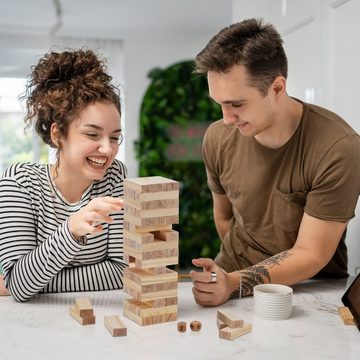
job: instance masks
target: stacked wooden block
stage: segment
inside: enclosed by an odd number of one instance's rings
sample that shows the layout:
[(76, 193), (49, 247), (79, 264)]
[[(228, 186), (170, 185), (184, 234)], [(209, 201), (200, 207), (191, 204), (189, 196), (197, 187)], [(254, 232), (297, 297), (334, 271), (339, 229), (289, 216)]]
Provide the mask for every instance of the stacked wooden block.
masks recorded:
[(237, 318), (230, 313), (226, 311), (222, 311), (218, 310), (217, 313), (217, 324), (219, 331), (219, 337), (223, 339), (232, 340), (247, 333), (251, 331), (252, 327), (251, 324), (244, 324), (243, 320)]
[(124, 315), (130, 319), (141, 325), (148, 325), (177, 320), (177, 272), (167, 268), (167, 266), (178, 264), (178, 255), (179, 241), (178, 232), (172, 230), (172, 224), (179, 223), (179, 184), (175, 181), (157, 176), (128, 179), (124, 180), (124, 256), (130, 266), (124, 272), (123, 282), (125, 291), (131, 298), (124, 301)]

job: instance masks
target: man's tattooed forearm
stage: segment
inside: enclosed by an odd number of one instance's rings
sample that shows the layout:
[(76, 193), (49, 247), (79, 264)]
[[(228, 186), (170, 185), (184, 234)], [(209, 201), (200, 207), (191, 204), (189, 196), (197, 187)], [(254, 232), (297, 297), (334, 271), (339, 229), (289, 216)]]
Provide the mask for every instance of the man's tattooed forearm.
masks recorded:
[(269, 269), (276, 265), (280, 265), (285, 259), (292, 255), (289, 251), (285, 251), (281, 253), (264, 260), (258, 264), (250, 267), (244, 270), (240, 270), (241, 282), (241, 297), (246, 296), (252, 295), (253, 291), (253, 287), (259, 284), (270, 283), (271, 281)]

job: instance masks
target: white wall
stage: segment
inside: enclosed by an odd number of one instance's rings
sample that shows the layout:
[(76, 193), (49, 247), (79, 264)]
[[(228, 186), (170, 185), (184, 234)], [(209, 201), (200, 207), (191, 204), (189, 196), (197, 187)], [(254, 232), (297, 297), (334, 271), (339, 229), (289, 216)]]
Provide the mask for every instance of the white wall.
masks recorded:
[[(360, 42), (358, 36), (360, 28), (358, 18), (360, 11), (360, 1), (354, 0), (233, 0), (233, 23), (251, 17), (261, 17), (274, 24), (282, 35), (285, 42), (284, 46), (288, 57), (289, 65), (288, 88), (289, 94), (298, 98), (324, 106), (341, 115), (356, 131), (360, 133), (360, 109), (358, 103), (358, 85), (360, 81), (360, 69), (358, 60), (360, 56)], [(351, 220), (346, 241), (349, 251), (349, 272), (353, 274), (356, 267), (360, 265), (360, 203), (358, 203), (355, 219)]]
[(126, 147), (125, 160), (129, 173), (129, 177), (133, 177), (138, 175), (138, 164), (135, 159), (134, 146), (134, 141), (138, 139), (139, 135), (139, 120), (141, 103), (146, 90), (150, 83), (147, 77), (148, 72), (155, 67), (165, 68), (180, 61), (194, 58), (199, 51), (207, 44), (212, 34), (197, 34), (175, 33), (170, 34), (158, 33), (150, 33), (145, 36), (143, 35), (133, 36), (125, 39), (126, 108), (125, 137)]

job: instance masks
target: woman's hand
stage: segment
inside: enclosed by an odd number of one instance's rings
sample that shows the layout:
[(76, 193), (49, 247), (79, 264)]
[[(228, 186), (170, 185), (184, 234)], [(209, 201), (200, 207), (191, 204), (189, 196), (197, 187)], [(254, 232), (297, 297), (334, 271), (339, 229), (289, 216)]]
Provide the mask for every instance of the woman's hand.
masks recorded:
[(93, 234), (100, 233), (103, 229), (101, 223), (111, 223), (115, 220), (109, 214), (120, 211), (123, 207), (123, 200), (118, 198), (108, 197), (100, 197), (93, 199), (84, 207), (77, 212), (73, 214), (69, 217), (69, 228), (72, 234), (75, 238), (79, 238), (88, 234)]
[(0, 296), (5, 296), (10, 295), (6, 287), (5, 286), (4, 279), (2, 274), (0, 274)]
[[(203, 306), (218, 306), (228, 301), (233, 291), (237, 289), (239, 284), (239, 275), (235, 272), (231, 273), (227, 273), (214, 263), (213, 259), (205, 258), (203, 259), (194, 259), (192, 261), (195, 266), (203, 268), (203, 272), (191, 271), (190, 273), (193, 283), (193, 289), (192, 289), (194, 297), (196, 303)], [(216, 282), (213, 280), (216, 276)]]

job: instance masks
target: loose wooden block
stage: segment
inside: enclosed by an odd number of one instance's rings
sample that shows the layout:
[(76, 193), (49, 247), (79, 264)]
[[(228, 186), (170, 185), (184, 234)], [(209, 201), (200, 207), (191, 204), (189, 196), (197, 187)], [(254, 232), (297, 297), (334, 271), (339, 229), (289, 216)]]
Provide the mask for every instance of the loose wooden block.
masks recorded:
[(218, 329), (220, 330), (226, 327), (227, 326), (224, 322), (217, 318), (216, 322), (217, 324)]
[(223, 339), (232, 340), (245, 334), (251, 331), (252, 327), (252, 325), (250, 324), (245, 324), (243, 327), (235, 328), (226, 327), (220, 330), (219, 333), (219, 337)]
[(344, 324), (347, 325), (355, 325), (354, 320), (354, 318), (348, 307), (340, 307), (339, 306), (338, 311), (341, 317)]
[(237, 318), (229, 312), (227, 311), (222, 310), (218, 310), (217, 313), (217, 318), (226, 324), (228, 327), (233, 328), (239, 328), (243, 327), (244, 323), (243, 320), (241, 320)]
[(104, 324), (105, 326), (113, 337), (127, 336), (127, 329), (126, 327), (121, 320), (118, 315), (113, 315), (111, 316), (104, 316)]
[(78, 322), (82, 325), (86, 325), (95, 324), (95, 317), (94, 315), (90, 316), (83, 316), (83, 317), (79, 315), (78, 310), (76, 306), (71, 306), (69, 310), (69, 314)]
[(92, 304), (88, 298), (84, 297), (85, 298), (77, 298), (75, 299), (76, 313), (82, 317), (94, 316), (93, 309)]

